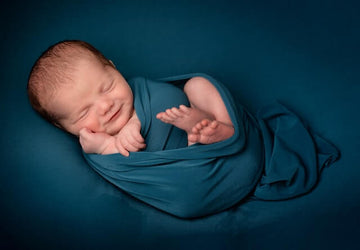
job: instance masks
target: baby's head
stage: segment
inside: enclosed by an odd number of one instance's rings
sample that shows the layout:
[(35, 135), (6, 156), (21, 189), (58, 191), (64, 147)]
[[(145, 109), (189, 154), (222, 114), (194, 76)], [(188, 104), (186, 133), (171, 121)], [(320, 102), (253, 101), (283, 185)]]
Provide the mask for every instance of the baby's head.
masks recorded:
[(126, 81), (110, 60), (106, 59), (98, 50), (86, 42), (72, 40), (57, 43), (46, 50), (38, 59), (35, 63), (29, 76), (28, 85), (28, 93), (30, 102), (33, 108), (42, 116), (53, 124), (75, 135), (79, 135), (79, 131), (83, 128), (87, 128), (95, 132), (104, 132), (113, 135), (119, 132), (122, 127), (126, 124), (134, 112), (132, 91)]

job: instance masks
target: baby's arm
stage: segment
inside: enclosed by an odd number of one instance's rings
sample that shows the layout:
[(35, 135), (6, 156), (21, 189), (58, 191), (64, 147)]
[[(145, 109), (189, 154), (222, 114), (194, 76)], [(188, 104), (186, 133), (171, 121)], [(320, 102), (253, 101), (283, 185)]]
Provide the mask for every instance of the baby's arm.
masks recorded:
[(139, 120), (136, 114), (134, 114), (120, 131), (117, 135), (112, 136), (105, 133), (99, 132), (95, 133), (84, 128), (80, 131), (80, 143), (85, 153), (108, 154), (119, 153), (125, 156), (129, 156), (129, 152), (136, 152), (146, 147), (145, 141), (144, 140), (140, 133), (141, 125)]

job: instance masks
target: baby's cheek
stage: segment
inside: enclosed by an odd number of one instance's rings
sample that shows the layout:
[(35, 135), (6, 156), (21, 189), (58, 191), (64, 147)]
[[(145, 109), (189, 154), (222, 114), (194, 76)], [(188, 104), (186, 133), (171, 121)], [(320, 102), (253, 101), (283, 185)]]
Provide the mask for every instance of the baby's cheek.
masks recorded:
[(86, 119), (82, 125), (82, 127), (84, 127), (92, 131), (93, 132), (103, 132), (103, 127), (102, 129), (101, 125), (97, 119)]

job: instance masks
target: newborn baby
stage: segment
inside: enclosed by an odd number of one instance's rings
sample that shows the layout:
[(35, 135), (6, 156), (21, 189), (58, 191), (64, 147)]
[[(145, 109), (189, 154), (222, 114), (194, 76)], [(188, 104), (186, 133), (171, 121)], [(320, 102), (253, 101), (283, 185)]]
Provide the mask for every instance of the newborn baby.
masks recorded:
[[(144, 139), (140, 132), (141, 125), (133, 105), (133, 93), (127, 82), (111, 61), (91, 45), (83, 41), (72, 40), (60, 42), (52, 46), (41, 55), (34, 65), (30, 74), (28, 84), (28, 91), (30, 102), (35, 110), (54, 125), (74, 135), (78, 136), (83, 150), (87, 153), (108, 154), (119, 153), (127, 157), (130, 152), (138, 152), (146, 147)], [(197, 143), (208, 144), (215, 143), (230, 138), (234, 133), (234, 127), (221, 97), (217, 90), (205, 77), (194, 77), (185, 82), (184, 91), (190, 103), (189, 107), (182, 105), (157, 113), (156, 118), (186, 131), (188, 136), (188, 146)]]

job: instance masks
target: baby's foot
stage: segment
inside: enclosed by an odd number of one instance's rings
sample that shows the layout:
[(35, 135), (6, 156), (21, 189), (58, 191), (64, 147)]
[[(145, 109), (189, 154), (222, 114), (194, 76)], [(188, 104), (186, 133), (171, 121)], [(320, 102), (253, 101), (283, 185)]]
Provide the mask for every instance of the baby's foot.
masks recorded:
[(210, 144), (222, 141), (227, 139), (231, 137), (234, 133), (234, 127), (221, 122), (215, 120), (211, 121), (208, 119), (204, 119), (198, 123), (192, 128), (191, 133), (188, 133), (188, 141), (189, 145), (191, 145), (195, 143)]
[(163, 122), (171, 124), (179, 128), (184, 130), (188, 133), (191, 133), (193, 127), (200, 121), (204, 119), (211, 119), (212, 117), (206, 113), (198, 109), (190, 107), (186, 107), (185, 105), (180, 105), (179, 108), (174, 107), (163, 112), (158, 113), (156, 117), (156, 118), (161, 120)]

